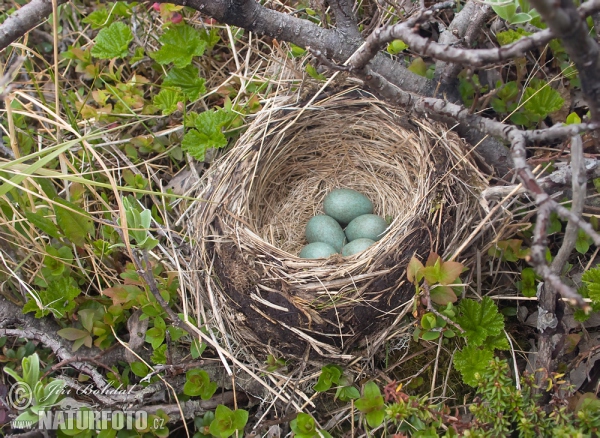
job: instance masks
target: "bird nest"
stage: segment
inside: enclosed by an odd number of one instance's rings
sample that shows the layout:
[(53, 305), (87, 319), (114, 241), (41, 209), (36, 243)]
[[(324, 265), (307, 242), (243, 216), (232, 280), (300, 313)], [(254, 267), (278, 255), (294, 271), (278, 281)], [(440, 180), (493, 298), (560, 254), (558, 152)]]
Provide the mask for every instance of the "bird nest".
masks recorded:
[[(337, 94), (306, 105), (291, 101), (273, 101), (262, 110), (233, 148), (212, 166), (203, 177), (196, 197), (201, 200), (192, 206), (191, 234), (195, 241), (195, 267), (205, 302), (211, 304), (212, 314), (227, 337), (261, 356), (326, 358), (330, 360), (346, 360), (355, 355), (371, 355), (383, 342), (413, 300), (415, 289), (406, 279), (407, 264), (413, 255), (423, 259), (433, 250), (447, 257), (458, 247), (480, 217), (477, 196), (487, 184), (472, 163), (470, 151), (456, 135), (441, 126), (416, 118), (365, 93), (355, 90)], [(328, 259), (306, 260), (297, 256), (305, 242), (304, 229), (310, 217), (322, 213), (323, 198), (334, 188), (350, 188), (365, 194), (373, 201), (375, 213), (392, 221), (387, 235), (364, 252), (348, 257), (334, 255)]]

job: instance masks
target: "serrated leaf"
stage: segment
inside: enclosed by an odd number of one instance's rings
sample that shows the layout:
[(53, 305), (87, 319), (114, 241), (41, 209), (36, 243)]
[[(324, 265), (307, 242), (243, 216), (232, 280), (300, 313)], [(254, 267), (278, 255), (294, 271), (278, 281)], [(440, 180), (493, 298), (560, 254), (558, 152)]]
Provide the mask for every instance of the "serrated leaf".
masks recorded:
[(594, 303), (600, 303), (600, 268), (596, 267), (589, 270), (583, 273), (582, 280), (586, 284), (588, 294)]
[(128, 53), (128, 47), (133, 39), (133, 35), (128, 26), (120, 22), (114, 22), (107, 28), (102, 29), (97, 36), (95, 44), (91, 51), (91, 55), (97, 58), (102, 59), (124, 58)]
[(527, 87), (523, 95), (523, 99), (524, 103), (523, 108), (528, 112), (535, 115), (541, 119), (543, 119), (552, 113), (561, 109), (564, 102), (564, 100), (557, 91), (550, 87), (545, 81), (539, 80), (532, 81), (531, 87)]
[(182, 148), (199, 161), (204, 161), (205, 152), (210, 148), (220, 148), (227, 145), (227, 140), (225, 136), (222, 132), (222, 127), (231, 122), (235, 115), (223, 109), (206, 111), (193, 118), (196, 129), (192, 129), (185, 134), (181, 144)]
[(468, 345), (475, 347), (482, 345), (488, 336), (496, 336), (500, 334), (504, 328), (504, 323), (503, 316), (498, 312), (498, 308), (494, 302), (488, 297), (484, 297), (481, 302), (479, 302), (469, 299), (462, 300), (459, 306), (459, 314), (457, 317), (457, 322), (466, 332), (462, 335), (467, 338)]
[(178, 110), (178, 102), (184, 102), (185, 98), (177, 90), (170, 88), (163, 88), (158, 94), (154, 96), (153, 100), (153, 104), (157, 107), (162, 111), (162, 115), (169, 115), (173, 113)]
[(94, 232), (94, 224), (91, 217), (88, 212), (73, 204), (60, 198), (56, 198), (54, 208), (57, 222), (66, 237), (77, 246), (82, 247), (84, 244), (88, 235)]
[(157, 61), (161, 65), (172, 63), (176, 68), (183, 68), (190, 65), (194, 56), (202, 56), (208, 44), (201, 37), (197, 30), (185, 24), (170, 27), (159, 39), (162, 44), (161, 48), (156, 52), (150, 53), (150, 57)]
[(502, 32), (498, 32), (496, 35), (497, 40), (500, 45), (503, 46), (510, 44), (522, 38), (522, 37), (531, 35), (531, 33), (524, 30), (525, 29), (518, 28), (514, 30), (510, 29)]
[(471, 345), (469, 345), (462, 350), (455, 353), (453, 361), (455, 367), (461, 374), (464, 382), (472, 387), (476, 387), (478, 382), (478, 376), (481, 376), (485, 372), (488, 367), (490, 362), (493, 358), (493, 354), (492, 350), (477, 348)]
[(192, 102), (198, 99), (202, 94), (206, 93), (205, 83), (205, 79), (200, 77), (198, 69), (194, 65), (189, 65), (184, 68), (174, 68), (170, 70), (163, 82), (163, 86), (170, 87), (178, 87), (184, 95)]
[(509, 350), (510, 348), (508, 341), (505, 334), (501, 332), (501, 334), (496, 336), (488, 337), (485, 342), (485, 348), (492, 351), (497, 350)]

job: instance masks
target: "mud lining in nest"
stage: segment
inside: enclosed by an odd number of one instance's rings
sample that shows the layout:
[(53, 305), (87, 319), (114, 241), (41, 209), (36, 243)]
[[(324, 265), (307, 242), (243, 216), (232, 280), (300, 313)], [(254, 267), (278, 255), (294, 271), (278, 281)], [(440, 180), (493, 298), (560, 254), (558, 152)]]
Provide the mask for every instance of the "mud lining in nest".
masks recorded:
[[(309, 351), (311, 357), (345, 361), (355, 355), (371, 356), (410, 307), (415, 287), (407, 282), (404, 271), (414, 253), (424, 260), (432, 249), (446, 256), (453, 252), (481, 216), (476, 196), (487, 184), (471, 162), (467, 148), (452, 132), (423, 120), (416, 120), (365, 93), (354, 90), (338, 94), (303, 108), (288, 99), (275, 99), (261, 111), (234, 147), (206, 173), (196, 196), (203, 201), (193, 205), (192, 234), (197, 241), (196, 268), (204, 286), (203, 297), (211, 304), (213, 316), (231, 339), (262, 357), (266, 354), (287, 357), (302, 357)], [(304, 243), (304, 227), (311, 216), (322, 213), (322, 200), (332, 188), (353, 188), (367, 195), (375, 205), (375, 213), (392, 220), (387, 236), (367, 250), (351, 257), (334, 256), (326, 260), (303, 260), (296, 256)]]

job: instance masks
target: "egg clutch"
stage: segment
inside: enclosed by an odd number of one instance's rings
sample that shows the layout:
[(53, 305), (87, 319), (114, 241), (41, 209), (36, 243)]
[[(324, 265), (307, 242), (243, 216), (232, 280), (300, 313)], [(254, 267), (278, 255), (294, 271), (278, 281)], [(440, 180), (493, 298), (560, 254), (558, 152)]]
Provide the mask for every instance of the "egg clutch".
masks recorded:
[(334, 254), (340, 253), (344, 256), (350, 256), (365, 250), (384, 236), (388, 226), (386, 220), (379, 216), (373, 214), (373, 204), (364, 194), (350, 189), (334, 189), (326, 196), (323, 202), (324, 215), (318, 215), (311, 218), (307, 223), (305, 233), (308, 244), (301, 250), (299, 257), (309, 259), (326, 258)]

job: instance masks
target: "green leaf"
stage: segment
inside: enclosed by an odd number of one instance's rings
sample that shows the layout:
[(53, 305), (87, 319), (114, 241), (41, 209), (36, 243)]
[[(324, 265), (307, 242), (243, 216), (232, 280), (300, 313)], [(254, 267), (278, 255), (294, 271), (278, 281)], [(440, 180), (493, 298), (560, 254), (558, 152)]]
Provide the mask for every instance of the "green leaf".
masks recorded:
[(441, 332), (439, 331), (434, 331), (428, 330), (430, 331), (426, 331), (422, 334), (421, 338), (426, 341), (432, 341), (440, 338)]
[(163, 86), (168, 87), (175, 87), (181, 90), (182, 93), (192, 102), (197, 100), (202, 94), (206, 93), (205, 83), (205, 79), (200, 77), (198, 69), (194, 65), (189, 65), (184, 68), (174, 68), (170, 70), (163, 82)]
[(432, 329), (437, 327), (437, 318), (435, 314), (430, 312), (425, 314), (421, 317), (421, 325), (423, 329), (428, 330)]
[(131, 365), (131, 371), (137, 376), (143, 378), (147, 376), (149, 372), (149, 369), (147, 365), (142, 362), (132, 362)]
[(427, 66), (423, 59), (421, 57), (417, 57), (412, 61), (408, 67), (408, 70), (416, 74), (421, 76), (425, 76), (427, 71)]
[(566, 123), (567, 125), (572, 124), (579, 124), (581, 123), (581, 119), (577, 113), (573, 112), (569, 114), (566, 119)]
[(394, 40), (388, 44), (387, 49), (388, 53), (395, 55), (407, 49), (408, 45), (401, 40), (397, 39), (398, 40)]
[(227, 140), (225, 136), (222, 132), (222, 128), (233, 120), (236, 116), (230, 112), (223, 109), (216, 110), (212, 110), (203, 112), (194, 118), (194, 124), (196, 129), (192, 129), (185, 134), (181, 145), (183, 150), (187, 152), (199, 161), (203, 161), (207, 149), (212, 148), (220, 148), (227, 145)]
[(498, 313), (498, 308), (494, 302), (488, 297), (484, 297), (481, 302), (479, 302), (469, 299), (462, 300), (459, 306), (459, 314), (457, 317), (457, 322), (466, 332), (462, 335), (467, 338), (468, 345), (474, 347), (482, 345), (488, 336), (496, 336), (500, 334), (504, 328), (504, 322), (502, 314)]
[(167, 346), (166, 344), (162, 344), (157, 348), (155, 348), (151, 356), (151, 359), (154, 364), (166, 364), (167, 360), (166, 352)]
[(153, 100), (153, 104), (157, 107), (162, 111), (162, 115), (169, 115), (173, 113), (178, 110), (178, 102), (185, 102), (185, 97), (176, 90), (171, 88), (163, 88), (158, 94), (154, 96)]
[(552, 88), (543, 80), (531, 80), (531, 86), (526, 88), (523, 97), (524, 104), (523, 107), (528, 113), (536, 116), (539, 120), (543, 119), (552, 113), (561, 109), (564, 103), (564, 100), (557, 91)]
[(524, 268), (521, 272), (521, 276), (520, 289), (523, 295), (527, 297), (532, 297), (536, 296), (537, 292), (536, 281), (536, 276), (535, 272), (533, 268), (527, 267), (529, 268)]
[(485, 348), (492, 351), (497, 350), (503, 350), (505, 351), (510, 349), (508, 341), (505, 334), (501, 333), (500, 335), (488, 337), (485, 342)]
[(562, 231), (562, 223), (557, 213), (553, 212), (552, 211), (549, 218), (547, 230), (547, 234), (549, 235)]
[(82, 21), (83, 23), (90, 24), (94, 30), (110, 25), (112, 21), (107, 9), (104, 7), (98, 7), (92, 12), (87, 15)]
[(319, 73), (315, 67), (311, 64), (310, 63), (306, 65), (306, 72), (313, 78), (317, 80), (325, 81), (327, 79), (324, 75)]
[(208, 44), (201, 37), (197, 30), (185, 24), (170, 27), (159, 39), (163, 46), (156, 52), (150, 53), (150, 57), (157, 61), (161, 65), (172, 63), (176, 68), (183, 68), (190, 65), (194, 56), (202, 56)]
[(184, 394), (191, 396), (199, 396), (204, 400), (210, 399), (217, 389), (217, 384), (210, 381), (210, 377), (206, 371), (198, 369), (193, 369), (186, 372), (186, 382), (183, 389)]
[(85, 243), (87, 236), (95, 231), (94, 224), (92, 219), (88, 212), (73, 204), (60, 198), (56, 198), (54, 207), (57, 223), (67, 238), (77, 246), (82, 247)]
[(238, 430), (242, 431), (248, 421), (248, 412), (244, 410), (238, 409), (234, 411), (223, 405), (218, 405), (215, 411), (215, 419), (211, 422), (209, 430), (212, 435), (221, 438), (226, 438), (234, 434)]
[(62, 236), (57, 226), (49, 219), (45, 217), (42, 213), (38, 211), (39, 212), (26, 212), (25, 215), (28, 221), (32, 224), (51, 237), (58, 239)]
[(356, 387), (352, 386), (340, 386), (337, 390), (334, 399), (338, 399), (345, 402), (355, 399), (357, 399), (360, 397), (360, 393)]
[(487, 370), (490, 362), (493, 358), (493, 352), (490, 350), (477, 348), (473, 345), (469, 345), (462, 350), (455, 353), (453, 361), (455, 367), (461, 374), (464, 382), (472, 387), (476, 387), (480, 376)]
[(200, 357), (206, 348), (207, 346), (206, 344), (197, 339), (193, 339), (191, 346), (191, 350), (190, 353), (193, 359), (196, 359)]
[(133, 35), (128, 26), (120, 22), (114, 22), (107, 28), (102, 29), (97, 36), (95, 44), (91, 51), (91, 55), (97, 58), (102, 59), (124, 58), (128, 53), (128, 47), (133, 39)]
[(600, 303), (600, 268), (596, 267), (584, 272), (582, 276), (582, 280), (586, 286), (589, 298), (596, 304)]
[(364, 387), (363, 392), (363, 396), (355, 402), (355, 407), (360, 411), (365, 414), (369, 426), (373, 428), (378, 427), (383, 422), (385, 413), (384, 406), (384, 401), (378, 386), (373, 382), (368, 382)]
[(327, 365), (323, 367), (317, 383), (313, 389), (318, 392), (323, 392), (329, 390), (333, 384), (338, 384), (342, 375), (342, 370), (339, 366), (335, 365)]
[(511, 29), (506, 31), (496, 33), (496, 37), (498, 42), (501, 46), (504, 46), (510, 44), (522, 38), (522, 37), (531, 35), (531, 33), (526, 31), (522, 28), (518, 28), (514, 30)]
[(48, 383), (44, 388), (44, 395), (42, 399), (38, 401), (40, 406), (47, 406), (45, 407), (53, 406), (57, 402), (58, 398), (62, 395), (62, 391), (66, 384), (64, 380), (55, 379)]
[(73, 341), (84, 338), (88, 336), (89, 336), (89, 332), (87, 331), (74, 328), (70, 327), (71, 328), (67, 328), (56, 331), (58, 335), (68, 340)]
[(581, 254), (585, 254), (589, 251), (590, 246), (593, 242), (592, 240), (583, 230), (579, 229), (575, 247), (577, 251)]
[(436, 286), (430, 289), (430, 297), (432, 302), (436, 304), (442, 305), (446, 305), (450, 303), (453, 303), (457, 301), (457, 297), (455, 291), (451, 287), (447, 286)]
[(48, 315), (51, 311), (56, 318), (60, 318), (64, 317), (66, 313), (72, 311), (75, 307), (75, 298), (80, 295), (81, 291), (76, 285), (75, 281), (69, 277), (60, 277), (49, 282), (48, 287), (44, 290), (38, 291), (38, 300), (40, 301), (42, 308), (39, 307), (36, 300), (31, 299), (23, 306), (23, 313), (27, 313), (32, 311), (36, 312), (35, 317), (38, 318)]
[(28, 383), (31, 389), (35, 389), (35, 386), (39, 383), (40, 375), (40, 362), (38, 354), (36, 353), (22, 359), (23, 379), (26, 383)]
[(292, 43), (289, 43), (290, 49), (291, 49), (290, 52), (291, 57), (298, 57), (303, 56), (306, 52), (306, 50)]
[(316, 424), (312, 416), (308, 414), (302, 413), (298, 413), (296, 418), (290, 422), (290, 428), (298, 438), (302, 438), (307, 437), (311, 438), (317, 436)]
[(385, 411), (383, 410), (376, 410), (378, 411), (373, 411), (368, 413), (365, 415), (367, 422), (367, 423), (371, 428), (375, 428), (380, 426), (383, 422), (385, 417)]
[(415, 284), (420, 282), (423, 277), (423, 272), (424, 266), (417, 258), (413, 256), (410, 261), (407, 268), (407, 278), (411, 283)]

